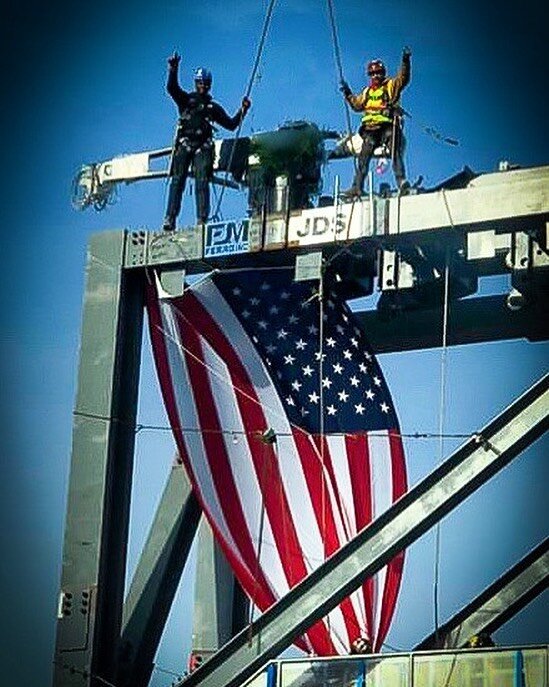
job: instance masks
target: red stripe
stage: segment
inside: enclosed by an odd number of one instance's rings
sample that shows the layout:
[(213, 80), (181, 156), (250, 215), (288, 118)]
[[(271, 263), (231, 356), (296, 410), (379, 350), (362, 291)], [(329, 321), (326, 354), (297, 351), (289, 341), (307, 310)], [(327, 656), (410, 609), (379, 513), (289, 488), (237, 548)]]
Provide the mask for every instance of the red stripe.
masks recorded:
[[(324, 466), (331, 484), (341, 523), (348, 541), (352, 537), (352, 533), (349, 529), (345, 511), (339, 490), (331, 453), (327, 442), (326, 435), (324, 435), (324, 441), (320, 442), (320, 435), (313, 435), (312, 439), (317, 447), (318, 453), (320, 460), (324, 462)], [(322, 454), (322, 445), (324, 448), (324, 454)]]
[[(325, 436), (315, 435), (308, 438), (298, 431), (294, 431), (294, 436), (311, 496), (318, 527), (324, 540), (326, 559), (341, 547), (342, 543), (339, 538), (334, 515), (326, 481), (323, 477), (322, 462), (327, 473), (326, 477), (331, 480), (332, 488), (335, 494), (339, 495), (333, 466), (331, 453)], [(361, 627), (351, 600), (347, 597), (340, 604), (347, 632), (347, 640), (348, 646), (361, 633)], [(342, 512), (341, 502), (339, 499), (338, 506)]]
[[(372, 493), (370, 461), (367, 435), (345, 435), (346, 452), (349, 465), (349, 470), (351, 477), (352, 491), (357, 533), (372, 522)], [(372, 640), (374, 631), (373, 610), (373, 604), (374, 582), (372, 578), (368, 578), (362, 586), (362, 591), (365, 605), (366, 621), (367, 636)]]
[[(204, 512), (233, 569), (238, 572), (238, 577), (244, 589), (253, 587), (256, 583), (253, 574), (243, 565), (242, 561), (226, 541), (224, 534), (210, 513), (194, 475), (191, 459), (187, 451), (173, 385), (170, 365), (166, 345), (164, 326), (155, 288), (150, 284), (147, 290), (147, 303), (149, 318), (149, 327), (157, 371), (160, 381), (161, 389), (170, 422), (176, 441), (180, 456), (185, 466), (187, 474)], [(276, 599), (269, 589), (268, 605), (272, 605)], [(184, 303), (178, 303), (179, 308)], [(171, 308), (176, 307), (170, 303)]]
[[(387, 572), (383, 594), (380, 621), (374, 646), (374, 652), (379, 651), (389, 629), (394, 613), (403, 573), (404, 557), (404, 551), (391, 560), (387, 566)], [(389, 430), (389, 439), (391, 459), (392, 479), (392, 497), (393, 503), (401, 497), (407, 490), (407, 481), (404, 454), (402, 443), (398, 430)]]
[[(303, 558), (302, 551), (290, 510), (279, 469), (278, 460), (272, 445), (263, 444), (257, 435), (266, 430), (268, 425), (253, 385), (242, 362), (212, 317), (193, 294), (189, 294), (192, 316), (192, 326), (197, 328), (212, 347), (223, 360), (229, 369), (241, 417), (245, 425), (246, 437), (259, 484), (267, 486), (262, 491), (265, 509), (269, 520), (277, 548), (289, 586), (293, 587), (308, 574)], [(306, 632), (318, 653), (337, 653), (328, 634), (322, 625), (318, 624)], [(205, 404), (201, 394), (197, 399), (197, 406)], [(245, 561), (251, 560), (247, 552), (244, 556)], [(224, 485), (220, 485), (220, 492), (224, 489)], [(198, 388), (193, 380), (193, 388)], [(213, 404), (213, 399), (206, 404)], [(237, 492), (233, 498), (238, 499)]]
[(157, 297), (156, 288), (151, 284), (147, 284), (146, 299), (148, 313), (149, 329), (156, 368), (160, 383), (161, 390), (169, 420), (177, 443), (179, 454), (185, 465), (187, 473), (195, 488), (195, 493), (199, 493), (190, 468), (190, 462), (182, 435), (181, 426), (174, 390), (164, 332), (164, 326)]
[[(247, 591), (250, 595), (255, 591), (256, 601), (263, 606), (271, 604), (276, 600), (262, 571), (257, 571), (257, 556), (242, 507), (232, 472), (219, 418), (217, 412), (208, 372), (203, 363), (203, 351), (199, 336), (191, 326), (181, 326), (181, 318), (178, 323), (181, 340), (183, 344), (191, 386), (194, 392), (195, 404), (201, 429), (205, 450), (217, 496), (232, 536), (252, 576), (256, 575), (257, 579)], [(188, 298), (187, 307), (191, 305), (192, 298)]]

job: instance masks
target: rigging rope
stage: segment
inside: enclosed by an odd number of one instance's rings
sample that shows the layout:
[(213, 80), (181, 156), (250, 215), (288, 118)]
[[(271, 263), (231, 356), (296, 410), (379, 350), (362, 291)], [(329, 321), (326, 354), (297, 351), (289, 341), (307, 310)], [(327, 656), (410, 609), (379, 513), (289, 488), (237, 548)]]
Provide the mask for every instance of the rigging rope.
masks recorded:
[[(447, 366), (449, 296), (449, 280), (450, 258), (449, 248), (447, 244), (445, 254), (444, 288), (442, 340), (440, 375), (439, 418), (439, 464), (443, 462), (444, 452), (444, 439), (443, 434), (446, 410), (446, 388)], [(434, 609), (435, 641), (438, 646), (440, 625), (439, 620), (439, 593), (441, 546), (441, 524), (439, 520), (435, 529), (435, 551), (433, 597)], [(442, 197), (451, 226), (455, 227), (453, 221), (444, 189), (441, 190)]]
[[(266, 13), (261, 36), (252, 70), (245, 93), (245, 99), (250, 96), (257, 73), (261, 57), (263, 52), (268, 31), (271, 21), (276, 0), (270, 0), (268, 8)], [(230, 172), (236, 149), (236, 145), (241, 133), (244, 119), (242, 118), (238, 127), (236, 135), (234, 139), (227, 166), (228, 173)], [(215, 210), (212, 217), (215, 221), (218, 215), (226, 186), (226, 179), (225, 177), (222, 186)]]
[[(340, 83), (344, 81), (343, 67), (335, 17), (335, 12), (333, 4), (333, 0), (327, 0), (328, 13), (330, 22), (330, 26), (332, 37), (332, 42), (334, 51), (334, 55)], [(344, 99), (347, 127), (349, 136), (352, 136), (352, 129), (349, 104)], [(355, 166), (356, 164), (356, 157), (355, 159)]]

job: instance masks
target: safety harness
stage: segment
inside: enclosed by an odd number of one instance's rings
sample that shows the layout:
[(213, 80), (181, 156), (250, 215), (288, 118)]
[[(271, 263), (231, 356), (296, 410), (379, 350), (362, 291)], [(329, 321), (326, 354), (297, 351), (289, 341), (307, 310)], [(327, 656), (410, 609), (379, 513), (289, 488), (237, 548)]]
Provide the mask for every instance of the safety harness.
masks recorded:
[(200, 145), (211, 139), (213, 135), (214, 129), (210, 121), (210, 114), (213, 106), (211, 96), (208, 94), (203, 95), (194, 92), (189, 94), (189, 99), (183, 111), (180, 113), (177, 132), (177, 140), (187, 139), (194, 144)]
[(367, 98), (364, 107), (364, 113), (361, 120), (363, 125), (367, 128), (377, 128), (384, 124), (392, 123), (394, 118), (394, 105), (390, 99), (386, 82), (376, 88), (368, 86), (366, 92)]

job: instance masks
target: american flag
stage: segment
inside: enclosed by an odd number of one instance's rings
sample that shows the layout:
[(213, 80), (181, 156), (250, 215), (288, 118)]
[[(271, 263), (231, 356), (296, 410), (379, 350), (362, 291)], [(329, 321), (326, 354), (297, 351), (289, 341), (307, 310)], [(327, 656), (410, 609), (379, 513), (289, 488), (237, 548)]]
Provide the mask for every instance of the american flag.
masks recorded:
[[(163, 298), (154, 286), (149, 290), (148, 307), (151, 336), (162, 392), (179, 451), (209, 521), (242, 587), (261, 610), (265, 610), (380, 514), (406, 491), (406, 470), (396, 414), (380, 368), (347, 303), (338, 295), (336, 285), (324, 284), (322, 303), (317, 282), (294, 282), (291, 269), (273, 268), (219, 273), (176, 298)], [(352, 642), (359, 636), (370, 638), (375, 651), (381, 648), (394, 612), (402, 574), (403, 554), (399, 556), (306, 633), (299, 645), (319, 655), (348, 654)]]

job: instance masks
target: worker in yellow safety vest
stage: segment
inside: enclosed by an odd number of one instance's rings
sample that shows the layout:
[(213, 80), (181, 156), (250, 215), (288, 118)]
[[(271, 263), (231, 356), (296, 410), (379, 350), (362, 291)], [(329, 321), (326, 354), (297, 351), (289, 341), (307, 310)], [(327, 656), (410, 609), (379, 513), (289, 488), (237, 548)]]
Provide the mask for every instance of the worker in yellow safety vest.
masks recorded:
[(351, 188), (347, 191), (345, 195), (358, 197), (362, 195), (364, 182), (373, 152), (378, 146), (384, 146), (390, 151), (395, 179), (400, 190), (406, 186), (403, 158), (403, 140), (400, 120), (401, 116), (399, 101), (401, 93), (410, 81), (411, 69), (411, 52), (409, 48), (403, 48), (401, 67), (394, 78), (387, 78), (385, 64), (379, 59), (370, 60), (365, 68), (371, 82), (360, 93), (355, 95), (347, 83), (342, 79), (340, 89), (353, 111), (362, 112), (362, 120), (358, 133), (363, 139), (354, 180)]

